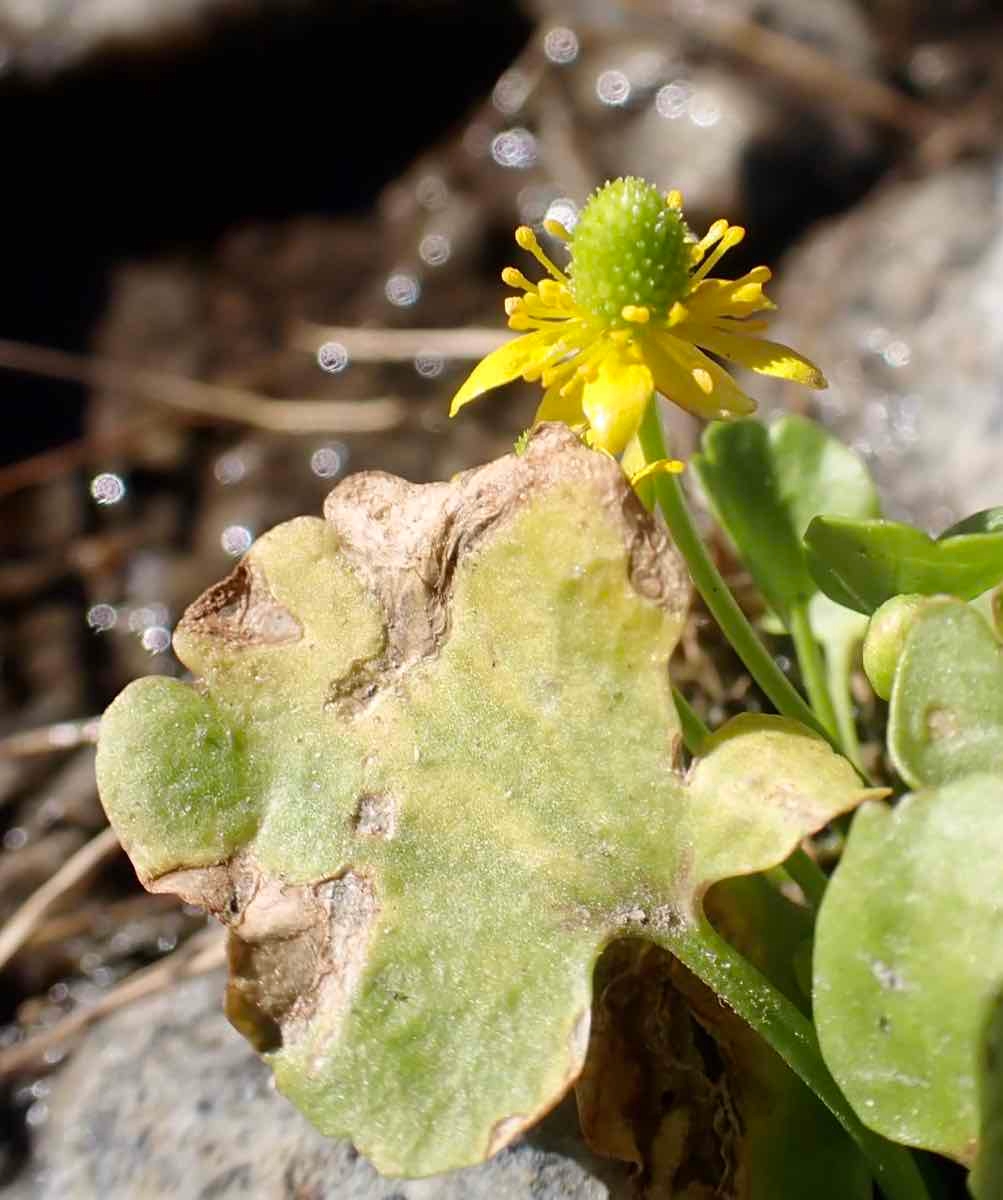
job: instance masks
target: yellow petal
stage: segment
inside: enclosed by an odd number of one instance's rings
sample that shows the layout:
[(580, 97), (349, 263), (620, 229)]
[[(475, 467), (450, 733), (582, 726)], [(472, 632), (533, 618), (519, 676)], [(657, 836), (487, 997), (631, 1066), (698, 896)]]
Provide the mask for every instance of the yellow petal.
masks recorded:
[(657, 332), (645, 339), (644, 356), (654, 378), (657, 389), (672, 402), (697, 416), (707, 420), (747, 415), (755, 410), (755, 403), (735, 382), (727, 372), (693, 345), (668, 333)]
[(615, 350), (601, 361), (595, 378), (585, 383), (582, 393), (582, 407), (590, 427), (592, 444), (614, 455), (622, 452), (630, 440), (637, 432), (654, 390), (654, 384), (651, 372), (644, 363), (632, 362)]
[(763, 291), (763, 285), (769, 280), (770, 274), (766, 268), (757, 268), (736, 280), (711, 278), (702, 280), (686, 298), (685, 302), (691, 320), (704, 322), (714, 320), (724, 316), (742, 318), (758, 312), (772, 310), (776, 307)]
[(566, 333), (562, 324), (553, 328), (540, 329), (512, 340), (493, 351), (480, 361), (453, 398), (450, 409), (450, 417), (454, 416), (463, 406), (487, 392), (510, 382), (541, 361), (550, 349)]
[(816, 366), (787, 346), (749, 335), (691, 326), (687, 332), (697, 344), (722, 357), (736, 362), (756, 372), (789, 380), (817, 389), (827, 388), (827, 383), (822, 373)]
[(546, 421), (560, 421), (572, 426), (581, 425), (585, 420), (582, 408), (582, 386), (578, 384), (566, 389), (566, 394), (562, 395), (562, 383), (558, 382), (546, 390), (534, 418), (535, 423)]

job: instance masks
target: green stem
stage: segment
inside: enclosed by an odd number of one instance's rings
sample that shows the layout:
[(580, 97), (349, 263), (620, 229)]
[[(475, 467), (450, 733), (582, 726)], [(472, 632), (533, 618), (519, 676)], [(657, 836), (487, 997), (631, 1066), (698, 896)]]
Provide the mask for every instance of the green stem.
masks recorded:
[(701, 718), (678, 689), (673, 685), (672, 692), (680, 723), (684, 743), (688, 751), (693, 755), (699, 755), (704, 741), (709, 735), (710, 731)]
[(821, 903), (828, 883), (828, 878), (815, 861), (800, 846), (789, 856), (784, 865), (790, 876), (800, 888), (807, 903), (813, 910), (817, 910)]
[(761, 973), (717, 933), (706, 919), (687, 932), (667, 934), (660, 942), (744, 1019), (773, 1049), (828, 1108), (861, 1150), (886, 1200), (929, 1200), (929, 1193), (915, 1158), (909, 1151), (868, 1130), (859, 1120), (823, 1063), (813, 1024), (781, 993), (771, 985)]
[(846, 756), (863, 776), (865, 775), (858, 737), (851, 690), (851, 656), (849, 651), (838, 656), (827, 654), (826, 658), (829, 692), (834, 705), (837, 731)]
[(789, 615), (791, 632), (803, 680), (813, 709), (832, 740), (837, 740), (837, 722), (821, 652), (811, 627), (807, 604), (801, 603), (792, 607)]
[[(810, 856), (798, 847), (783, 864), (789, 876), (801, 889), (809, 906), (815, 911), (819, 907), (828, 882), (827, 877)], [(679, 690), (673, 685), (673, 695), (679, 717), (684, 743), (691, 754), (696, 755), (700, 753), (705, 741), (710, 735), (709, 729)]]
[[(672, 474), (660, 473), (651, 478), (656, 498), (677, 547), (686, 562), (695, 585), (724, 634), (759, 686), (781, 714), (804, 724), (832, 741), (807, 704), (785, 676), (757, 636), (729, 590), (712, 560), (695, 526), (677, 478)], [(664, 459), (666, 455), (656, 404), (652, 398), (639, 431), (639, 439), (646, 461), (650, 463)]]

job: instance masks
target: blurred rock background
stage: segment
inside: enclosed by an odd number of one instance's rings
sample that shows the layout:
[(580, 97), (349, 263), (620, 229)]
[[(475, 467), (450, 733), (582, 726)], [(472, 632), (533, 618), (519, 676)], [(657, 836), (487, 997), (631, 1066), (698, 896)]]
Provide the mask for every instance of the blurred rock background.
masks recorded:
[[(933, 530), (1003, 498), (1003, 335), (998, 317), (1003, 289), (1003, 5), (997, 0), (534, 0), (473, 6), (460, 0), (348, 0), (0, 0), (0, 113), (3, 119), (5, 233), (0, 313), (0, 906), (0, 1181), (15, 1197), (216, 1196), (306, 1197), (635, 1196), (651, 1185), (587, 1156), (562, 1113), (539, 1136), (478, 1173), (399, 1186), (381, 1181), (345, 1147), (319, 1141), (277, 1095), (217, 1011), (218, 975), (173, 988), (174, 979), (218, 965), (218, 944), (196, 911), (141, 892), (105, 828), (93, 784), (94, 717), (132, 677), (180, 671), (169, 636), (186, 603), (228, 570), (257, 534), (298, 512), (319, 512), (324, 495), (344, 473), (376, 466), (418, 480), (444, 477), (505, 451), (533, 415), (533, 389), (515, 387), (447, 422), (448, 398), (470, 364), (503, 330), (498, 270), (517, 259), (512, 227), (573, 216), (597, 182), (627, 172), (682, 190), (695, 227), (723, 214), (750, 227), (734, 270), (765, 260), (777, 267), (778, 333), (820, 362), (833, 386), (818, 398), (751, 383), (767, 410), (793, 403), (825, 419), (872, 460), (893, 515), (909, 514)], [(717, 720), (742, 700), (747, 680), (722, 680), (699, 652), (699, 613), (680, 662)], [(223, 1081), (211, 1096), (191, 1083), (196, 1071)], [(692, 447), (696, 429), (676, 420), (679, 448)], [(90, 1012), (125, 1009), (87, 1033)], [(130, 1192), (128, 1163), (149, 1173)]]

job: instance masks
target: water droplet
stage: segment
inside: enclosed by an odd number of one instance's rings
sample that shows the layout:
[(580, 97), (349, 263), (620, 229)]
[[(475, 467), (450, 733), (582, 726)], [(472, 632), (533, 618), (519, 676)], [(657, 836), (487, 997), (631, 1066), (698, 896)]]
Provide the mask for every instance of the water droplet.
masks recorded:
[(419, 247), (419, 254), (423, 262), (433, 267), (442, 265), (448, 261), (451, 253), (451, 246), (450, 239), (442, 234), (433, 233), (425, 236), (421, 241)]
[(502, 167), (517, 169), (526, 169), (535, 165), (538, 156), (535, 136), (525, 128), (517, 127), (502, 132), (496, 135), (491, 143), (491, 154), (495, 162)]
[(656, 94), (655, 101), (655, 107), (658, 114), (664, 118), (673, 120), (678, 119), (686, 114), (693, 94), (693, 85), (685, 80), (676, 80), (660, 88)]
[(98, 475), (93, 478), (90, 485), (90, 491), (93, 498), (99, 505), (105, 506), (117, 503), (124, 497), (126, 490), (125, 482), (116, 474), (106, 472)]
[(100, 603), (93, 606), (88, 610), (86, 619), (89, 626), (97, 632), (103, 632), (114, 628), (118, 618), (117, 610), (112, 605), (104, 603)]
[(324, 370), (330, 373), (338, 373), (344, 370), (349, 364), (349, 356), (347, 348), (341, 343), (336, 341), (324, 342), (318, 350), (317, 359), (319, 366)]
[(249, 548), (253, 540), (253, 534), (246, 526), (236, 525), (230, 525), (223, 530), (220, 539), (220, 543), (223, 550), (228, 554), (235, 557), (244, 554)]
[(420, 283), (414, 276), (405, 272), (395, 272), (388, 277), (384, 289), (387, 300), (396, 307), (409, 307), (416, 303), (420, 295)]
[(26, 829), (19, 827), (12, 827), (5, 832), (3, 839), (4, 850), (15, 851), (24, 847), (28, 840), (28, 835)]
[(141, 634), (152, 626), (165, 625), (168, 619), (168, 609), (161, 603), (154, 603), (135, 608), (130, 611), (128, 619), (129, 628), (131, 632)]
[(579, 213), (578, 207), (573, 200), (567, 197), (558, 197), (551, 202), (546, 211), (545, 219), (557, 221), (569, 231), (573, 230), (578, 221)]
[(215, 463), (213, 469), (216, 480), (224, 486), (235, 484), (244, 478), (247, 470), (247, 465), (244, 459), (239, 453), (232, 451), (220, 456)]
[(348, 449), (343, 443), (335, 442), (318, 448), (312, 454), (310, 460), (311, 471), (320, 478), (327, 479), (337, 477), (342, 471), (348, 459)]
[(414, 367), (417, 373), (424, 378), (437, 378), (444, 371), (445, 361), (443, 356), (435, 352), (421, 352), (414, 358)]
[(631, 92), (631, 84), (625, 73), (617, 68), (601, 72), (596, 81), (596, 95), (603, 104), (614, 107), (624, 105), (628, 102)]
[(159, 625), (153, 625), (144, 630), (141, 640), (143, 646), (151, 655), (165, 652), (171, 646), (171, 633), (166, 627)]
[(564, 65), (574, 62), (579, 53), (579, 41), (574, 31), (566, 26), (555, 26), (546, 33), (543, 43), (545, 56), (553, 63), (559, 65)]
[(894, 339), (884, 348), (882, 356), (886, 364), (894, 368), (907, 366), (911, 359), (911, 349), (908, 343), (900, 339)]

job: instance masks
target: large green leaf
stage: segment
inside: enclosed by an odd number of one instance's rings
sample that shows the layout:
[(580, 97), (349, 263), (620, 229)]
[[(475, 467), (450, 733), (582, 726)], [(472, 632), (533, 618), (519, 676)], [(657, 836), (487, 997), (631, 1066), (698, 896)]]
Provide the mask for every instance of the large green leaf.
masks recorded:
[(936, 1151), (969, 1165), (974, 1159), (979, 1130), (977, 1053), (989, 1003), (1003, 980), (1003, 777), (974, 775), (905, 797), (895, 809), (869, 802), (855, 816), (844, 855), (830, 882), (818, 918), (814, 966), (815, 1015), (823, 1054), (831, 1071), (864, 1123), (897, 1142)]
[(884, 520), (853, 520), (844, 515), (819, 516), (809, 524), (805, 538), (809, 567), (817, 586), (836, 602), (869, 615), (888, 599), (901, 594), (931, 595), (945, 592), (968, 601), (1003, 580), (1003, 533), (992, 515), (1000, 510), (990, 510), (958, 524), (936, 540), (910, 525)]
[[(793, 721), (749, 716), (723, 727), (684, 776), (667, 668), (689, 597), (684, 572), (612, 460), (587, 449), (564, 427), (544, 425), (523, 451), (445, 484), (416, 487), (380, 473), (350, 477), (330, 495), (325, 521), (300, 518), (260, 538), (235, 573), (190, 608), (175, 635), (178, 654), (201, 681), (196, 690), (163, 678), (137, 681), (112, 705), (103, 722), (98, 764), (102, 801), (145, 883), (204, 904), (232, 930), (228, 1014), (272, 1063), (279, 1086), (324, 1132), (350, 1135), (384, 1172), (420, 1175), (477, 1162), (506, 1144), (563, 1094), (582, 1070), (589, 1026), (593, 967), (604, 946), (622, 936), (650, 937), (667, 947), (700, 939), (701, 896), (716, 879), (761, 871), (785, 859), (804, 837), (867, 796), (847, 763)], [(802, 1089), (843, 1156), (850, 1176), (859, 1170), (851, 1144)]]
[(1003, 648), (980, 613), (962, 601), (947, 600), (924, 607), (913, 616), (895, 672), (891, 695), (887, 738), (890, 755), (900, 776), (913, 787), (934, 785), (980, 771), (1003, 772)]
[(734, 542), (763, 594), (785, 622), (793, 608), (807, 604), (817, 587), (807, 567), (802, 539), (811, 520), (822, 512), (856, 518), (876, 516), (880, 507), (875, 487), (861, 459), (821, 426), (805, 418), (789, 414), (767, 428), (755, 419), (713, 423), (704, 431), (701, 454), (694, 456), (693, 465), (721, 524)]

